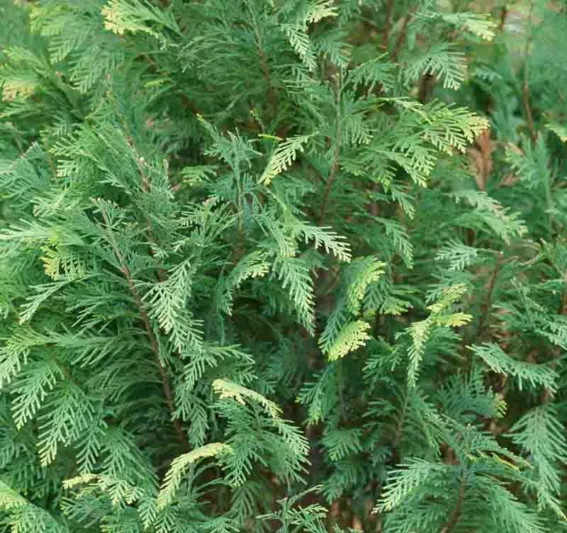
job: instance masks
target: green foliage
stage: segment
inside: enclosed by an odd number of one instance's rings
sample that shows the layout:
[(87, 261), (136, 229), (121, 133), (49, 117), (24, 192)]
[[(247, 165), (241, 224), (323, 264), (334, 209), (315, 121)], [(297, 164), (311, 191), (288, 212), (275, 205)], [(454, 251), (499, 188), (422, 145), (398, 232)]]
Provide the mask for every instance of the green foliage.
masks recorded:
[(303, 0), (76, 0), (0, 1), (0, 295), (0, 533), (92, 532), (119, 533), (353, 532), (565, 532), (567, 290), (567, 128), (565, 108), (567, 17), (565, 1)]

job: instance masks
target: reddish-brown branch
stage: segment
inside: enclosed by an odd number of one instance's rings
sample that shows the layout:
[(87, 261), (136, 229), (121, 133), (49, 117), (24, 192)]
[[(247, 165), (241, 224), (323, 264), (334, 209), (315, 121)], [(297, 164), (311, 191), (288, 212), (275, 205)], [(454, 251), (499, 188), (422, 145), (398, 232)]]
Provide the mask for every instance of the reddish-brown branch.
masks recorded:
[(501, 9), (498, 27), (498, 31), (501, 32), (503, 31), (506, 23), (506, 21), (508, 14), (508, 9), (506, 5), (503, 5)]
[(409, 11), (404, 18), (401, 29), (395, 44), (391, 57), (391, 61), (395, 62), (397, 59), (402, 46), (405, 40), (407, 32), (407, 27), (413, 16), (413, 11)]
[(324, 221), (328, 204), (329, 197), (339, 169), (339, 156), (340, 148), (339, 144), (340, 140), (340, 136), (337, 140), (334, 152), (333, 160), (331, 168), (327, 182), (324, 191), (323, 200), (319, 217), (318, 224), (322, 225)]
[[(394, 5), (394, 0), (388, 0), (386, 6), (385, 21), (383, 33), (382, 38), (382, 47), (387, 51), (389, 47), (389, 41), (391, 29), (393, 9)], [(371, 202), (369, 211), (372, 216), (377, 216), (379, 212), (377, 201), (373, 200)], [(383, 89), (382, 83), (379, 83), (375, 90), (376, 95), (380, 95)], [(374, 184), (372, 187), (372, 192), (378, 192), (379, 188), (378, 184)]]
[[(167, 406), (173, 419), (175, 415), (175, 409), (173, 395), (167, 372), (160, 359), (159, 352), (159, 346), (151, 325), (148, 314), (144, 307), (141, 299), (134, 284), (127, 267), (125, 265), (122, 270), (127, 282), (141, 317), (143, 325), (149, 339), (154, 358), (154, 362), (158, 368), (160, 375), (165, 398)], [(190, 447), (186, 434), (183, 430), (181, 422), (178, 418), (174, 418), (174, 425), (177, 433), (186, 450), (189, 451)]]
[(108, 229), (109, 241), (120, 266), (120, 269), (126, 281), (137, 308), (143, 325), (149, 340), (155, 363), (159, 371), (166, 403), (173, 420), (175, 429), (185, 449), (189, 452), (190, 446), (187, 437), (182, 427), (181, 421), (175, 417), (175, 409), (173, 395), (167, 372), (160, 359), (158, 342), (151, 325), (150, 319), (135, 285), (129, 269), (125, 261), (121, 251), (110, 231), (110, 222), (106, 212), (103, 207), (101, 211), (103, 218)]
[(249, 9), (251, 18), (251, 25), (253, 30), (262, 73), (268, 87), (268, 101), (272, 108), (274, 115), (277, 113), (277, 94), (274, 87), (271, 76), (267, 58), (264, 48), (261, 33), (258, 27), (253, 9), (251, 5), (247, 5)]
[(393, 12), (394, 0), (388, 0), (386, 5), (385, 22), (384, 29), (382, 37), (382, 46), (384, 50), (388, 50), (389, 39), (390, 35), (392, 14)]
[[(378, 216), (379, 214), (379, 208), (378, 203), (376, 200), (372, 200), (371, 202), (369, 211), (372, 216)], [(372, 192), (374, 193), (378, 193), (379, 189), (379, 185), (375, 182), (372, 187)]]
[[(150, 255), (155, 258), (155, 254), (151, 246), (158, 247), (153, 233), (153, 229), (150, 217), (146, 215), (146, 224), (147, 230), (148, 240), (150, 244)], [(139, 160), (138, 163), (140, 166), (140, 172), (142, 180), (142, 189), (144, 193), (148, 193), (150, 188), (148, 179), (143, 171), (143, 165), (145, 164), (143, 160)], [(166, 277), (167, 277), (162, 267), (158, 265), (157, 268), (157, 276), (159, 281), (161, 282), (165, 281)]]
[(396, 428), (392, 442), (391, 448), (392, 454), (392, 465), (396, 465), (400, 463), (402, 459), (400, 452), (400, 445), (404, 428), (404, 426), (407, 415), (409, 404), (409, 399), (406, 394), (404, 401), (401, 414), (397, 422)]
[(495, 267), (492, 272), (487, 285), (486, 297), (481, 309), (481, 313), (475, 339), (480, 339), (484, 331), (485, 326), (492, 304), (492, 300), (495, 284), (503, 262), (503, 255), (501, 251), (498, 255), (497, 261)]
[[(407, 31), (407, 27), (413, 16), (413, 12), (409, 11), (404, 18), (401, 29), (395, 44), (394, 49), (391, 55), (391, 60), (395, 62), (405, 39)], [(383, 38), (383, 45), (387, 50), (391, 29), (391, 20), (394, 2), (389, 0), (386, 9), (386, 20)], [(373, 217), (378, 216), (379, 212), (378, 203), (374, 200), (372, 200), (369, 208), (369, 212)], [(383, 86), (380, 82), (376, 87), (374, 91), (378, 97), (383, 91)], [(372, 187), (372, 191), (376, 194), (379, 190), (379, 184), (375, 183)]]
[(263, 46), (260, 33), (255, 26), (256, 39), (257, 41), (258, 54), (260, 59), (260, 64), (263, 75), (266, 82), (268, 86), (268, 101), (273, 108), (274, 114), (277, 113), (277, 94), (274, 87), (271, 76), (266, 55)]
[(197, 106), (192, 100), (190, 100), (188, 96), (182, 93), (180, 94), (181, 99), (182, 107), (190, 109), (193, 113), (195, 115), (201, 115), (203, 114)]
[(436, 77), (427, 72), (421, 76), (418, 87), (418, 101), (423, 104), (426, 104), (429, 100), (431, 93), (435, 83)]
[(450, 516), (446, 526), (443, 528), (442, 533), (453, 533), (459, 521), (462, 511), (462, 507), (464, 500), (466, 485), (465, 476), (462, 476), (459, 485), (457, 501), (453, 510)]

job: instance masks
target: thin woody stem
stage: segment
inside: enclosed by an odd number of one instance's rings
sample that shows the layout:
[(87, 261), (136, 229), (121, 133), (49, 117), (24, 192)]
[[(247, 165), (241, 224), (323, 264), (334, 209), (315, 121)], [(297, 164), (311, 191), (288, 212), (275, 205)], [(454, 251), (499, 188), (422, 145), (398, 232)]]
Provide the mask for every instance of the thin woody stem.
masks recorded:
[(413, 12), (411, 11), (406, 14), (403, 21), (402, 26), (399, 34), (391, 56), (391, 61), (395, 63), (397, 59), (402, 46), (405, 40), (407, 32), (407, 28), (409, 23), (413, 17)]
[(151, 325), (150, 319), (135, 285), (129, 269), (110, 229), (110, 223), (107, 212), (101, 206), (101, 213), (106, 226), (110, 244), (119, 263), (121, 271), (126, 281), (137, 308), (143, 325), (150, 343), (150, 346), (154, 356), (154, 361), (159, 371), (166, 403), (173, 420), (175, 429), (185, 449), (189, 452), (190, 446), (186, 435), (183, 430), (181, 422), (178, 418), (174, 418), (175, 414), (175, 409), (173, 395), (167, 372), (161, 361), (159, 353), (159, 345), (156, 337)]
[(526, 40), (524, 51), (524, 77), (522, 89), (522, 100), (530, 137), (533, 145), (537, 142), (537, 133), (534, 125), (533, 114), (530, 103), (529, 74), (529, 60), (528, 62), (529, 49), (531, 42), (531, 33), (532, 21), (534, 6), (534, 1), (532, 0), (530, 7), (528, 18), (528, 24)]
[(260, 65), (263, 76), (268, 86), (268, 100), (271, 105), (274, 115), (276, 115), (278, 106), (277, 98), (277, 94), (274, 87), (271, 76), (267, 58), (263, 44), (262, 36), (257, 24), (252, 8), (248, 6), (251, 13), (252, 22), (252, 26), (254, 33), (258, 55), (260, 60)]
[(498, 255), (496, 265), (492, 272), (489, 280), (487, 286), (486, 298), (482, 306), (480, 319), (475, 337), (477, 340), (482, 336), (489, 313), (492, 306), (492, 297), (497, 278), (501, 268), (503, 260), (503, 255), (500, 251)]
[(324, 221), (328, 204), (330, 194), (339, 170), (341, 135), (341, 115), (340, 111), (341, 91), (341, 86), (340, 71), (338, 74), (338, 84), (336, 92), (336, 122), (335, 143), (332, 163), (330, 171), (324, 191), (321, 209), (318, 221), (319, 225), (322, 225)]
[(385, 24), (382, 39), (382, 47), (386, 50), (388, 49), (388, 45), (389, 41), (391, 26), (391, 21), (393, 10), (394, 0), (388, 0), (386, 5)]
[(464, 475), (463, 475), (460, 480), (456, 504), (450, 516), (446, 526), (443, 528), (442, 533), (453, 533), (458, 523), (461, 516), (464, 499), (466, 488), (466, 479)]
[(498, 31), (501, 32), (503, 31), (506, 23), (506, 21), (508, 14), (508, 9), (507, 5), (503, 5), (501, 9), (499, 22), (498, 27)]

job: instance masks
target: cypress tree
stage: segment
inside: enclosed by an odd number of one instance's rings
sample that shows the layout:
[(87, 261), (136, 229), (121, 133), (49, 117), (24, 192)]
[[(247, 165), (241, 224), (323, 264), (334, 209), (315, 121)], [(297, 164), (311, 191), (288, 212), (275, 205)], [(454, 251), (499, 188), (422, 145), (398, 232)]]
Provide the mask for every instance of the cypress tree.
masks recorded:
[(0, 0), (0, 485), (0, 531), (8, 533), (121, 533), (350, 532), (534, 533), (567, 531), (565, 514), (567, 294), (567, 112), (566, 95), (567, 5), (565, 1), (301, 0)]

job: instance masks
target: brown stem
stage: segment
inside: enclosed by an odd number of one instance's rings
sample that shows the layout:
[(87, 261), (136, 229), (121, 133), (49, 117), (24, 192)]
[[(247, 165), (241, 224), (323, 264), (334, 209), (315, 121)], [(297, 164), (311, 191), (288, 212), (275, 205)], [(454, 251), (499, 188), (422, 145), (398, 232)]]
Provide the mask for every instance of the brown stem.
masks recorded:
[(503, 32), (503, 31), (506, 21), (508, 14), (508, 9), (506, 5), (503, 5), (501, 9), (498, 27), (498, 32)]
[[(558, 313), (559, 315), (563, 315), (567, 313), (567, 290), (564, 290), (563, 293), (559, 309), (558, 308)], [(566, 283), (567, 285), (567, 272), (564, 276), (564, 283)]]
[(413, 12), (411, 11), (406, 14), (403, 21), (402, 26), (399, 34), (391, 56), (391, 61), (394, 62), (397, 60), (398, 55), (405, 40), (407, 31), (407, 27), (413, 16)]
[[(394, 4), (394, 0), (388, 0), (386, 6), (385, 23), (382, 41), (382, 47), (386, 50), (388, 50), (389, 38), (390, 38), (392, 17)], [(378, 203), (374, 200), (372, 200), (370, 206), (369, 211), (372, 216), (378, 216), (379, 212)], [(375, 89), (374, 93), (378, 96), (383, 92), (383, 86), (380, 82)], [(372, 186), (372, 191), (376, 193), (379, 191), (379, 184), (375, 183)]]
[(192, 100), (190, 100), (188, 96), (183, 93), (182, 92), (180, 96), (181, 98), (182, 107), (190, 109), (193, 113), (195, 115), (201, 115), (203, 114), (197, 106)]
[(502, 252), (499, 252), (496, 264), (493, 270), (487, 285), (486, 297), (481, 309), (481, 313), (475, 339), (479, 339), (483, 333), (488, 315), (492, 305), (492, 298), (496, 280), (502, 265), (503, 256)]
[(242, 187), (240, 181), (240, 174), (237, 168), (235, 172), (235, 177), (237, 188), (237, 193), (238, 233), (237, 242), (233, 254), (233, 263), (235, 266), (245, 253), (245, 244), (244, 223), (243, 212), (244, 214), (243, 201), (243, 196)]
[(101, 212), (108, 231), (109, 241), (120, 266), (120, 269), (124, 276), (139, 313), (143, 325), (149, 340), (154, 357), (154, 361), (159, 370), (166, 403), (174, 422), (175, 429), (185, 449), (189, 452), (190, 446), (186, 435), (183, 430), (181, 422), (178, 418), (174, 418), (175, 410), (173, 395), (166, 369), (162, 364), (159, 354), (159, 347), (157, 339), (151, 325), (149, 317), (141, 298), (137, 290), (128, 267), (110, 229), (110, 222), (105, 210), (101, 205)]
[[(138, 163), (140, 167), (140, 172), (142, 180), (142, 189), (144, 193), (148, 193), (150, 188), (149, 181), (146, 176), (142, 169), (145, 162), (139, 158)], [(154, 237), (152, 224), (149, 216), (145, 215), (148, 239), (150, 244), (157, 247), (156, 241)], [(166, 280), (166, 274), (162, 267), (158, 265), (157, 268), (157, 276), (159, 281), (162, 282)], [(155, 258), (155, 254), (153, 250), (150, 245), (150, 255)]]
[(391, 21), (394, 3), (394, 0), (388, 0), (386, 5), (385, 22), (384, 30), (382, 38), (382, 46), (384, 50), (388, 50), (389, 39), (391, 28)]
[(431, 93), (435, 83), (435, 76), (427, 72), (421, 76), (418, 87), (418, 101), (423, 104), (426, 104), (429, 100)]
[[(408, 12), (404, 18), (401, 29), (395, 44), (391, 57), (392, 62), (396, 61), (402, 45), (405, 40), (408, 25), (413, 16), (413, 12)], [(387, 7), (387, 23), (385, 31), (386, 46), (389, 39), (391, 20), (391, 11), (394, 3), (389, 1)], [(377, 216), (379, 212), (378, 204), (374, 199), (370, 205), (369, 211), (372, 216)], [(383, 86), (380, 82), (377, 86), (374, 92), (379, 96), (383, 90)], [(378, 192), (379, 186), (376, 182), (372, 187), (372, 192)]]
[(260, 61), (262, 72), (268, 86), (268, 100), (272, 106), (275, 114), (277, 111), (277, 95), (274, 88), (271, 77), (270, 71), (268, 65), (267, 58), (263, 46), (260, 34), (255, 25), (255, 31), (257, 40), (257, 44)]
[(461, 515), (462, 511), (462, 507), (464, 499), (465, 494), (466, 486), (465, 476), (463, 475), (460, 480), (458, 492), (457, 501), (453, 510), (445, 527), (442, 529), (442, 533), (453, 533), (457, 525)]
[(395, 465), (401, 462), (400, 450), (399, 449), (401, 441), (403, 430), (403, 426), (407, 415), (409, 400), (407, 392), (406, 394), (401, 414), (397, 423), (393, 441), (391, 446), (392, 452), (392, 464)]
[[(172, 417), (174, 417), (175, 409), (172, 391), (167, 372), (160, 359), (159, 354), (159, 348), (157, 340), (150, 323), (149, 317), (145, 309), (126, 265), (123, 266), (122, 271), (127, 281), (128, 285), (140, 314), (143, 324), (149, 339), (152, 351), (154, 355), (154, 361), (160, 373), (164, 394), (168, 408)], [(180, 439), (187, 451), (189, 451), (190, 446), (182, 426), (181, 422), (178, 418), (174, 418), (174, 425)]]
[(325, 187), (322, 205), (318, 222), (319, 226), (323, 223), (325, 218), (328, 201), (332, 187), (336, 178), (337, 173), (339, 168), (339, 143), (337, 142), (334, 152), (333, 160), (330, 173)]
[(261, 34), (258, 27), (254, 13), (251, 6), (247, 3), (251, 16), (251, 24), (255, 37), (257, 50), (260, 61), (260, 65), (263, 76), (268, 86), (268, 101), (270, 104), (275, 115), (277, 112), (277, 95), (272, 82), (266, 54), (264, 48)]
[[(379, 214), (379, 208), (378, 203), (376, 200), (372, 200), (369, 211), (372, 216), (378, 216)], [(372, 186), (372, 191), (376, 193), (379, 191), (379, 185), (375, 182)]]
[(233, 253), (232, 262), (233, 265), (236, 265), (242, 258), (245, 252), (245, 243), (244, 232), (241, 215), (238, 226), (238, 234), (236, 246)]

